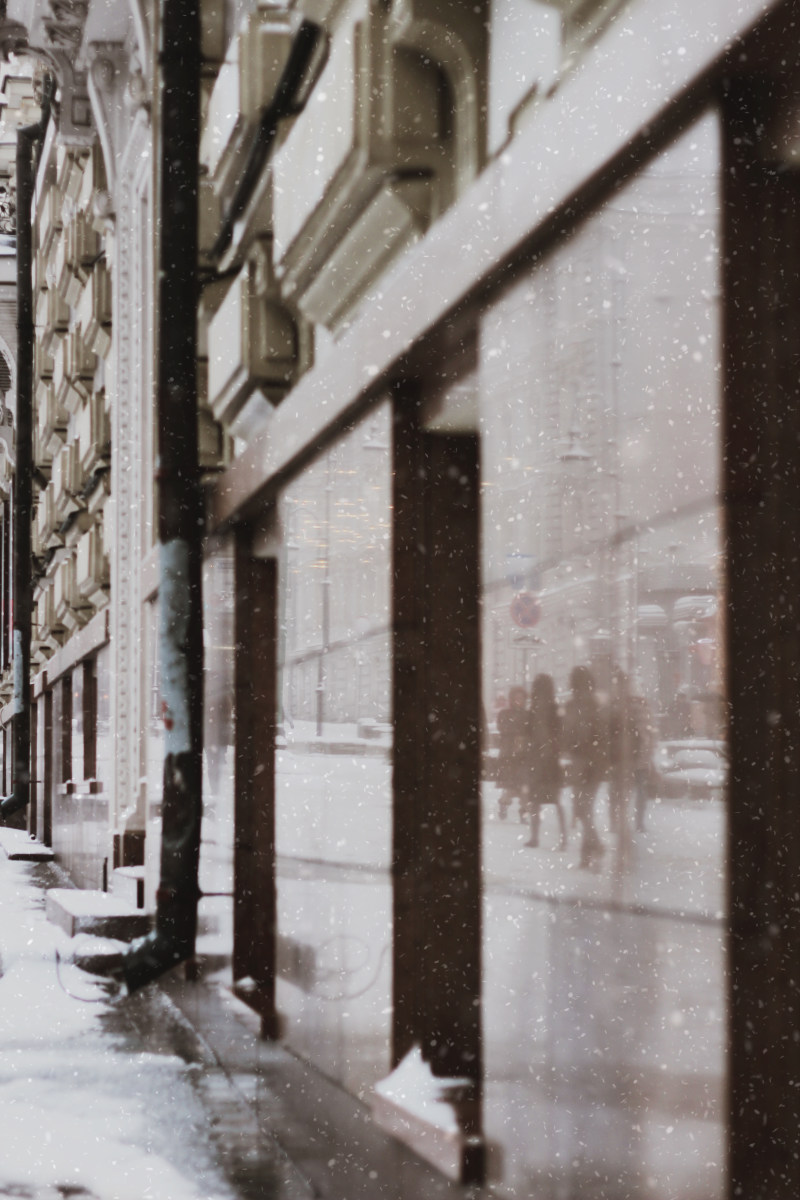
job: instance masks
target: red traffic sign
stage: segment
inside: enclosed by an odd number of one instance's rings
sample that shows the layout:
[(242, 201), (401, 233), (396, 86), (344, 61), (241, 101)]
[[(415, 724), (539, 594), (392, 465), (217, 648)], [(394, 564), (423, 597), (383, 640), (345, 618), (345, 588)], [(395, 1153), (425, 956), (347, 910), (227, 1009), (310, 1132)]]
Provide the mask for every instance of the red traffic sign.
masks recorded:
[(541, 604), (538, 598), (530, 592), (519, 592), (512, 600), (510, 606), (510, 615), (513, 622), (520, 628), (527, 629), (536, 625), (541, 618)]

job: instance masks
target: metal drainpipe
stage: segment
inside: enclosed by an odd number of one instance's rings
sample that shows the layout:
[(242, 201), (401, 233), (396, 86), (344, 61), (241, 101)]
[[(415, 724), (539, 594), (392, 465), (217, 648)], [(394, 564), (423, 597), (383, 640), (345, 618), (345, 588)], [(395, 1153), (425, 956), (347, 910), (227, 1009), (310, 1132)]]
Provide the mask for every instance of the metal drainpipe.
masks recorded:
[(201, 572), (203, 517), (197, 438), (196, 320), (197, 300), (200, 35), (198, 0), (162, 0), (159, 62), (161, 75), (158, 132), (159, 137), (157, 332), (158, 344), (156, 415), (158, 432), (159, 630), (164, 748), (160, 877), (154, 930), (127, 949), (116, 972), (132, 992), (193, 955), (196, 938), (201, 810), (202, 700), (203, 666)]
[(12, 572), (13, 622), (12, 649), (13, 677), (13, 773), (11, 794), (0, 803), (0, 821), (6, 821), (29, 805), (31, 776), (30, 667), (32, 605), (32, 576), (31, 543), (33, 453), (32, 434), (34, 325), (33, 320), (32, 249), (31, 209), (35, 179), (34, 146), (42, 141), (49, 120), (54, 84), (51, 76), (45, 75), (43, 82), (41, 115), (38, 123), (18, 128), (16, 156), (17, 195), (17, 326), (18, 336), (16, 438), (16, 463), (14, 480)]

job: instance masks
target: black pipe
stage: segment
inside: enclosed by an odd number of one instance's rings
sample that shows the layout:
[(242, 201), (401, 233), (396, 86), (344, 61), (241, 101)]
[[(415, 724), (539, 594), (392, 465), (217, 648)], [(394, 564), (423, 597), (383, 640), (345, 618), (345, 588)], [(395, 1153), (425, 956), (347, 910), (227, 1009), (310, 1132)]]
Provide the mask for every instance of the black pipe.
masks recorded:
[(256, 132), (251, 143), (245, 168), (222, 224), (220, 231), (211, 252), (211, 258), (216, 261), (224, 254), (231, 241), (235, 224), (245, 211), (265, 166), (277, 133), (280, 121), (301, 111), (303, 105), (298, 102), (298, 94), (317, 50), (322, 32), (319, 26), (304, 19), (299, 28), (271, 103), (263, 109)]
[(44, 76), (40, 119), (37, 123), (18, 128), (16, 156), (17, 200), (17, 365), (16, 460), (14, 480), (12, 567), (13, 624), (12, 642), (13, 688), (12, 742), (12, 793), (0, 803), (0, 822), (26, 809), (30, 801), (31, 765), (30, 675), (32, 608), (32, 574), (31, 541), (33, 458), (33, 368), (34, 334), (31, 209), (38, 156), (34, 161), (33, 148), (41, 143), (49, 120), (54, 84), (52, 77)]
[[(133, 992), (194, 954), (199, 894), (198, 876), (202, 799), (202, 693), (203, 669), (201, 570), (204, 521), (197, 440), (196, 323), (199, 278), (198, 267), (199, 88), (200, 68), (198, 0), (162, 0), (159, 222), (158, 372), (157, 387), (159, 536), (160, 540), (159, 641), (165, 736), (160, 879), (154, 931), (135, 942), (111, 970)], [(271, 104), (265, 109), (241, 179), (213, 253), (218, 258), (230, 242), (234, 224), (246, 208), (274, 140), (279, 120), (297, 111), (297, 95), (320, 39), (319, 27), (303, 21)]]
[(200, 38), (199, 0), (162, 0), (160, 55), (161, 90), (156, 145), (159, 151), (157, 230), (158, 243), (156, 420), (158, 432), (159, 630), (164, 747), (160, 878), (154, 930), (127, 949), (116, 972), (132, 992), (193, 955), (196, 938), (201, 807), (202, 701), (203, 663), (201, 573), (204, 516), (197, 439), (196, 327), (198, 292), (198, 222)]

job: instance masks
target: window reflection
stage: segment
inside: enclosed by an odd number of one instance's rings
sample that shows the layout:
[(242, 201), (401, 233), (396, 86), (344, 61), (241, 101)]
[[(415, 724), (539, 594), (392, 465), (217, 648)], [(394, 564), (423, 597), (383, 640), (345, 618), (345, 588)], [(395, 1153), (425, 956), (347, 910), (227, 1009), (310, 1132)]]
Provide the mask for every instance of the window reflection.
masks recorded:
[[(484, 917), (487, 1125), (505, 1151), (492, 1170), (510, 1193), (556, 1171), (560, 1196), (594, 1194), (595, 1178), (626, 1180), (631, 1195), (676, 1196), (688, 1179), (705, 1198), (721, 1193), (721, 1162), (723, 837), (726, 757), (719, 490), (718, 157), (716, 124), (710, 117), (691, 130), (485, 314), (481, 347), (484, 615)], [(665, 1151), (657, 1171), (649, 1160), (667, 1125), (674, 1130), (676, 1160)], [(511, 1113), (540, 1112), (539, 1137), (523, 1136)], [(676, 1097), (696, 1086), (703, 1112), (683, 1110)], [(662, 1095), (654, 1084), (658, 1063), (670, 1063)], [(630, 1145), (631, 1113), (642, 1129), (642, 1145)], [(584, 1098), (599, 1088), (604, 1104), (592, 1107)]]
[(391, 565), (390, 514), (390, 414), (384, 404), (331, 448), (284, 491), (279, 507), (282, 537), (279, 631), (279, 726), (276, 759), (276, 831), (279, 915), (278, 1004), (288, 1023), (288, 1040), (335, 1078), (362, 1093), (389, 1069), (391, 895), (390, 891), (391, 835), (391, 661), (389, 620)]
[[(596, 813), (607, 851), (646, 828), (646, 812), (656, 839), (664, 771), (669, 763), (671, 799), (685, 785), (686, 798), (711, 792), (724, 767), (725, 712), (719, 618), (721, 579), (718, 506), (718, 330), (714, 128), (706, 122), (628, 187), (559, 253), (486, 317), (484, 371), (494, 405), (501, 390), (504, 421), (486, 419), (484, 437), (486, 707), (489, 736), (487, 770), (505, 771), (501, 729), (513, 689), (523, 688), (529, 712), (532, 683), (541, 674), (553, 679), (559, 715), (566, 721), (561, 747), (563, 787), (574, 794), (576, 779), (593, 789), (588, 841)], [(680, 742), (716, 775), (681, 777)], [(590, 704), (575, 695), (574, 679), (597, 710), (585, 716), (590, 730), (569, 730), (570, 714)], [(569, 836), (584, 867), (597, 857), (577, 851), (585, 838)], [(529, 779), (517, 788), (524, 812), (532, 791)], [(510, 809), (508, 788), (496, 815)], [(581, 742), (593, 742), (591, 763)]]

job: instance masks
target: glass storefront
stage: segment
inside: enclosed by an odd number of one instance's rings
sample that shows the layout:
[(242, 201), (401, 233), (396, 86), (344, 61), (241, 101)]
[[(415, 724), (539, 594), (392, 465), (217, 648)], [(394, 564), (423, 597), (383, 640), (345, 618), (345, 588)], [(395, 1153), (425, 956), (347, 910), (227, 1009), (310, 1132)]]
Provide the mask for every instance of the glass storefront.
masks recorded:
[(720, 424), (718, 126), (711, 116), (698, 123), (485, 312), (481, 334), (481, 385), (484, 753), (483, 765), (485, 1117), (491, 1178), (507, 1195), (606, 1197), (611, 1194), (708, 1199), (722, 1194), (724, 1053), (723, 942), (726, 743), (722, 650), (722, 551), (719, 506)]
[(278, 624), (279, 704), (276, 758), (276, 833), (278, 913), (278, 1007), (286, 1022), (287, 1041), (330, 1075), (360, 1094), (389, 1070), (391, 999), (391, 667), (390, 624), (391, 542), (390, 409), (386, 403), (350, 431), (285, 490), (278, 505), (282, 543)]

